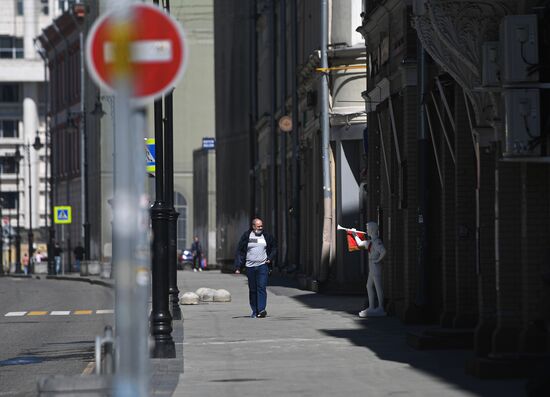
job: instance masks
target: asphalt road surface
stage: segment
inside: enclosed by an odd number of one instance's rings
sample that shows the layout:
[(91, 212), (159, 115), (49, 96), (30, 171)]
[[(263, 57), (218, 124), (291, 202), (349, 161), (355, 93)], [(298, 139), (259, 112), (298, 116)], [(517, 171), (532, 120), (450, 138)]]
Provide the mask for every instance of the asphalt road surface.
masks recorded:
[(0, 281), (0, 396), (31, 396), (37, 393), (37, 382), (40, 378), (58, 374), (63, 375), (76, 375), (93, 371), (95, 335), (102, 335), (105, 325), (114, 325), (113, 309), (114, 305), (114, 296), (111, 289), (103, 286), (73, 281), (2, 277)]

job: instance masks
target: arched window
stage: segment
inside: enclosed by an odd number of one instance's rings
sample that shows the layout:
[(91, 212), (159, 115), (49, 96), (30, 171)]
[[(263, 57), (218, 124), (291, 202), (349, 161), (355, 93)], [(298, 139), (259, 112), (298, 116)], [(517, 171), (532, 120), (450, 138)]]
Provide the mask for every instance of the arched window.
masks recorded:
[(175, 211), (179, 213), (177, 224), (177, 250), (183, 250), (190, 247), (187, 246), (187, 233), (186, 235), (187, 227), (187, 202), (185, 198), (182, 194), (178, 192), (174, 192), (174, 205)]

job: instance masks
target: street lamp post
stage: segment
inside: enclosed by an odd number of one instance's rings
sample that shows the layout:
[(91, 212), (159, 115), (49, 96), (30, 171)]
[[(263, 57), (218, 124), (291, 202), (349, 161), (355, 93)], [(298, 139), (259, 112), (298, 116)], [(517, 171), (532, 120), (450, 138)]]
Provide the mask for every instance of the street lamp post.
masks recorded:
[(17, 144), (16, 150), (14, 154), (14, 159), (17, 167), (16, 172), (16, 217), (16, 226), (15, 245), (16, 253), (15, 273), (17, 274), (22, 273), (21, 264), (21, 247), (20, 224), (20, 205), (19, 182), (20, 162), (22, 158), (19, 147)]
[[(32, 219), (32, 179), (31, 166), (30, 145), (24, 145), (27, 151), (28, 159), (28, 174), (29, 182), (28, 186), (29, 194), (29, 220), (28, 239), (29, 270), (29, 274), (34, 272), (33, 264), (34, 244), (34, 239)], [(38, 152), (44, 145), (41, 142), (37, 132), (34, 143), (32, 145), (33, 149)]]

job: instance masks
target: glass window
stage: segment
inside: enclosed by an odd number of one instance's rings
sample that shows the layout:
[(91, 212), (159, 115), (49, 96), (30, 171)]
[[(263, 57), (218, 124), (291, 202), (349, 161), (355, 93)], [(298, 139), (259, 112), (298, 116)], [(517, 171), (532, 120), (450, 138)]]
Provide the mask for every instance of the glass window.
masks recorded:
[(24, 14), (23, 7), (23, 0), (17, 0), (16, 8), (17, 14), (18, 16), (22, 16)]
[(49, 9), (48, 0), (41, 0), (41, 13), (44, 15), (49, 15)]
[(0, 173), (3, 174), (13, 174), (17, 173), (17, 165), (15, 160), (13, 156), (6, 156), (4, 157), (0, 157)]
[(0, 35), (0, 58), (4, 59), (23, 58), (24, 53), (23, 44), (23, 38), (5, 35)]
[(174, 205), (175, 211), (179, 213), (177, 221), (177, 249), (182, 250), (191, 248), (187, 246), (187, 233), (186, 235), (187, 227), (187, 203), (185, 198), (180, 192), (174, 192)]
[(0, 84), (0, 102), (18, 102), (19, 100), (19, 88), (18, 84), (10, 84), (6, 83), (4, 84)]
[(16, 209), (17, 205), (17, 200), (18, 192), (1, 192), (0, 195), (0, 203), (4, 209)]
[(19, 121), (17, 120), (0, 120), (0, 137), (7, 138), (13, 138), (18, 137), (18, 129)]

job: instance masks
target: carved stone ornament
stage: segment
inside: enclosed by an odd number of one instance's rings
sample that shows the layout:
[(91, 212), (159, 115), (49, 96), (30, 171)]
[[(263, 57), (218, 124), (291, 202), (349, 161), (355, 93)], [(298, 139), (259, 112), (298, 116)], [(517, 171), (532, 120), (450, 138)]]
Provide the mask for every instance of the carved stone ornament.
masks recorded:
[(422, 14), (414, 15), (413, 24), (424, 47), (433, 59), (460, 84), (472, 102), (475, 113), (477, 125), (489, 125), (494, 120), (499, 118), (499, 110), (495, 104), (495, 100), (487, 93), (475, 92), (473, 88), (481, 86), (482, 62), (481, 52), (483, 42), (498, 40), (501, 19), (514, 11), (517, 0), (424, 0)]

